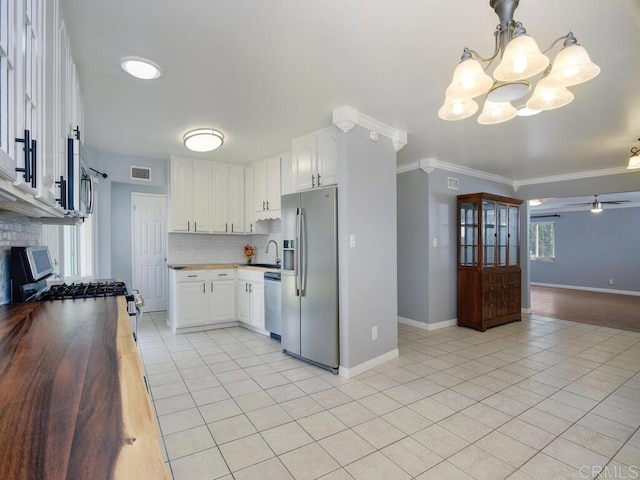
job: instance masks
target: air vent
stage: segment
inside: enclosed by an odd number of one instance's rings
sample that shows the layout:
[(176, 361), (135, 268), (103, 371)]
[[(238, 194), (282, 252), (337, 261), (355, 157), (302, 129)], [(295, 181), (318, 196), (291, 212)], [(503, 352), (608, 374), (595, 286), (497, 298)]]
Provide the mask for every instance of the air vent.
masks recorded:
[(151, 171), (149, 167), (130, 166), (130, 179), (134, 180), (138, 180), (151, 181)]
[(447, 185), (449, 189), (451, 189), (458, 190), (459, 184), (459, 180), (456, 178), (452, 177), (448, 177), (447, 180)]

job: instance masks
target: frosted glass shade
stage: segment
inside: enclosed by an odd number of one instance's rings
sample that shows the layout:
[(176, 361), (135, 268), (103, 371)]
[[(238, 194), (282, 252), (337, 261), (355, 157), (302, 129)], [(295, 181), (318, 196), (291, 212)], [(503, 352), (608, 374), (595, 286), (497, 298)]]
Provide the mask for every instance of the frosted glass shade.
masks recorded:
[(514, 38), (508, 43), (505, 49), (501, 62), (495, 70), (493, 76), (500, 81), (507, 81), (522, 80), (533, 76), (543, 71), (548, 66), (550, 62), (547, 56), (541, 53), (534, 39), (526, 34), (524, 34)]
[(485, 73), (478, 61), (471, 58), (469, 58), (460, 62), (456, 68), (451, 83), (446, 91), (446, 96), (454, 99), (473, 98), (482, 94), (486, 93), (493, 84), (493, 79)]
[(444, 120), (453, 121), (464, 119), (469, 117), (475, 114), (479, 108), (478, 104), (470, 98), (462, 99), (452, 99), (447, 97), (444, 104), (440, 109), (438, 113), (439, 117)]
[(573, 101), (574, 95), (567, 89), (563, 87), (555, 88), (549, 87), (548, 77), (543, 77), (538, 83), (533, 94), (526, 104), (527, 108), (538, 110), (550, 110), (564, 106)]
[(493, 102), (487, 99), (485, 102), (482, 113), (478, 116), (478, 123), (485, 125), (489, 125), (501, 123), (513, 119), (517, 114), (516, 108), (512, 106), (510, 102)]
[(635, 153), (630, 156), (629, 161), (627, 168), (628, 169), (633, 169), (640, 168), (640, 155), (637, 153)]
[(183, 140), (185, 147), (190, 150), (197, 152), (206, 152), (214, 150), (220, 147), (224, 141), (224, 135), (217, 130), (205, 128), (206, 129), (199, 129), (188, 132), (184, 135)]
[(547, 77), (547, 85), (551, 87), (567, 87), (585, 82), (597, 76), (600, 72), (600, 68), (592, 62), (586, 50), (578, 44), (574, 44), (565, 47), (556, 55), (550, 72)]

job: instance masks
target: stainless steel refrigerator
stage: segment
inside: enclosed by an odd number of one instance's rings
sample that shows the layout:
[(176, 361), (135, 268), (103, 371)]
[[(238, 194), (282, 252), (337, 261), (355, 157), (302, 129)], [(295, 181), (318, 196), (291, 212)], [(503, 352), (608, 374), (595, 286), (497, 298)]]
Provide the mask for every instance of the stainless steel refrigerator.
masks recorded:
[(282, 213), (283, 262), (282, 271), (282, 309), (281, 341), (284, 352), (337, 372), (339, 361), (338, 262), (337, 233), (337, 188), (325, 188), (283, 196), (281, 205)]

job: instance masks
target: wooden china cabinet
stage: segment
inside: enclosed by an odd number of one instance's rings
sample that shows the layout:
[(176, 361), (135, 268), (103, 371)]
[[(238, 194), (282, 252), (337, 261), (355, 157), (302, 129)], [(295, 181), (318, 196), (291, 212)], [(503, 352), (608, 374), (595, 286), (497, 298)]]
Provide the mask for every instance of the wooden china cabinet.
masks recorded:
[(522, 200), (485, 193), (477, 193), (457, 196), (458, 248), (458, 325), (471, 327), (483, 332), (488, 328), (510, 322), (521, 320), (521, 270), (519, 262), (520, 250), (520, 231), (519, 210)]

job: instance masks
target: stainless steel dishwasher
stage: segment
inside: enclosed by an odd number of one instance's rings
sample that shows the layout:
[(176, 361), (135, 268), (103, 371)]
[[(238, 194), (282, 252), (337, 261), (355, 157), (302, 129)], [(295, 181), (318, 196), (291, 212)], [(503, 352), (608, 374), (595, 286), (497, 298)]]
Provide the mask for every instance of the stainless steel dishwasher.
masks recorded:
[(265, 301), (265, 328), (270, 332), (272, 337), (280, 339), (281, 333), (281, 272), (264, 272), (264, 279)]

